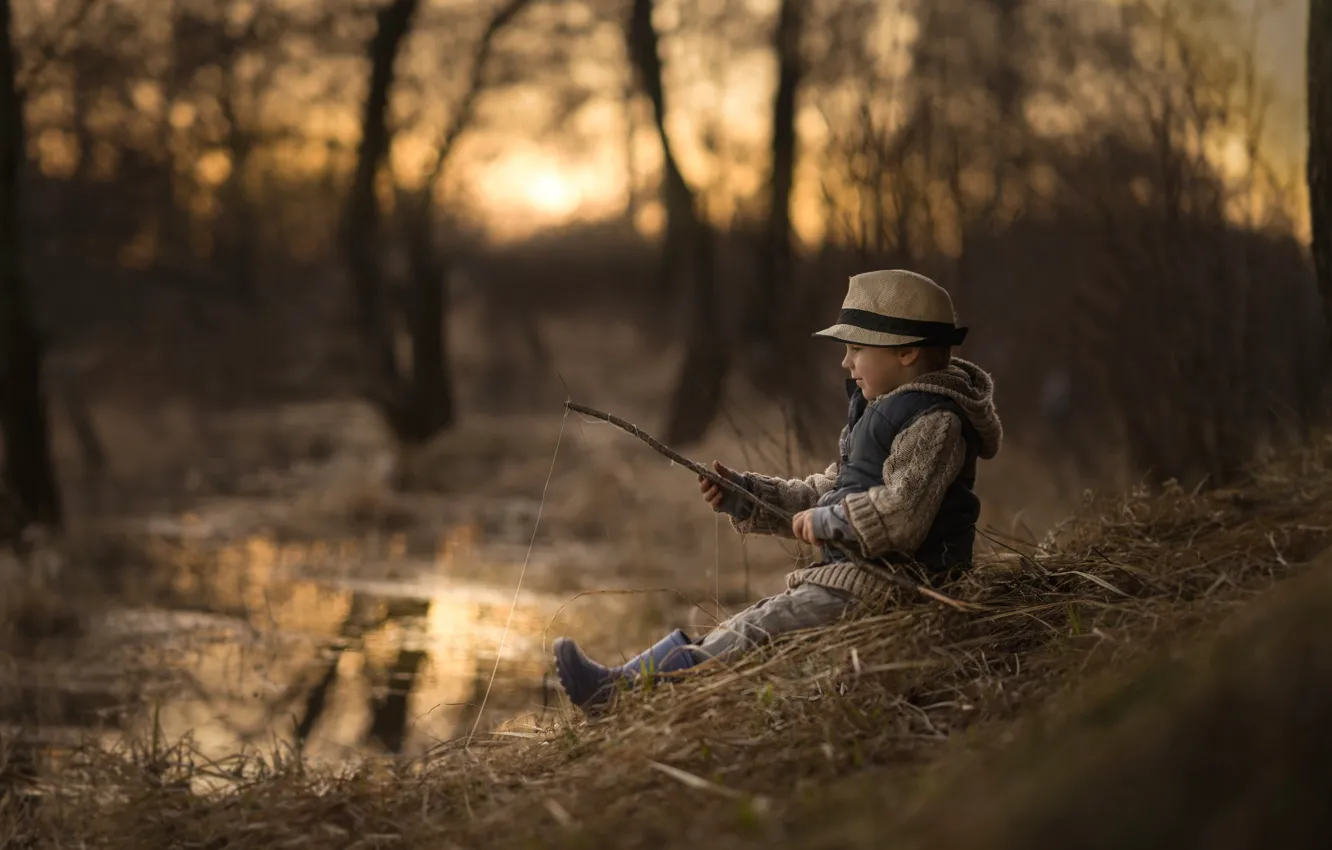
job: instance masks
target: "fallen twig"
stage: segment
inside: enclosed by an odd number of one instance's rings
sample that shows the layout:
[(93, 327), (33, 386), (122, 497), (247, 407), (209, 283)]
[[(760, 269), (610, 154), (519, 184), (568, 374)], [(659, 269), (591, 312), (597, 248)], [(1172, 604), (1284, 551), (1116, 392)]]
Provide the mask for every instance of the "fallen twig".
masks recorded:
[[(792, 514), (761, 499), (743, 487), (699, 463), (688, 458), (653, 437), (634, 424), (614, 415), (568, 400), (565, 405), (567, 409), (611, 424), (642, 440), (656, 452), (685, 467), (729, 492), (734, 493), (756, 506), (760, 510), (768, 512), (789, 524)], [(839, 552), (854, 564), (873, 573), (901, 589), (912, 591), (959, 611), (982, 611), (984, 607), (954, 599), (913, 580), (893, 572), (884, 566), (867, 561), (850, 548), (837, 541), (827, 541), (827, 545)]]
[(743, 799), (748, 795), (703, 778), (683, 770), (648, 758), (647, 764), (654, 769), (659, 771), (689, 787), (699, 790), (710, 791), (732, 799)]

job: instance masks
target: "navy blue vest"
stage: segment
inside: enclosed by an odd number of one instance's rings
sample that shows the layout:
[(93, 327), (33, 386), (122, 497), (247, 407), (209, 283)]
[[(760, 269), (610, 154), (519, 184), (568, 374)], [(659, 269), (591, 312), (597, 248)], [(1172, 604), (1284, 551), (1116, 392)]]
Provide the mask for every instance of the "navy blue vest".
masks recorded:
[[(919, 549), (913, 553), (891, 553), (884, 558), (889, 562), (911, 559), (933, 573), (943, 574), (966, 568), (970, 564), (980, 507), (974, 489), (980, 438), (961, 407), (949, 397), (924, 391), (910, 391), (894, 394), (870, 405), (854, 382), (848, 381), (850, 400), (847, 428), (842, 433), (840, 465), (834, 489), (819, 499), (819, 506), (838, 504), (848, 495), (883, 485), (883, 466), (897, 435), (922, 414), (939, 409), (950, 410), (961, 419), (966, 447), (966, 457), (961, 471), (947, 489), (939, 511)], [(845, 560), (845, 555), (829, 547), (824, 547), (824, 556), (827, 561)]]

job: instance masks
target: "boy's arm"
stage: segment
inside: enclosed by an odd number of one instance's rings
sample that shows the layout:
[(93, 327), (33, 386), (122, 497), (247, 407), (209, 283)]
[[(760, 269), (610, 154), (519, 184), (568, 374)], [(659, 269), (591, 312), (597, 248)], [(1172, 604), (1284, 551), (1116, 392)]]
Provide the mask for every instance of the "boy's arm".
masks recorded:
[[(753, 473), (743, 473), (740, 484), (761, 500), (793, 514), (813, 507), (820, 497), (834, 488), (839, 464), (833, 463), (822, 473), (817, 473), (802, 479), (781, 479)], [(750, 502), (738, 499), (727, 508), (735, 529), (741, 533), (764, 534), (793, 537), (790, 520), (782, 521), (768, 511), (760, 511)]]
[(825, 521), (830, 529), (836, 529), (836, 514), (841, 512), (865, 558), (877, 558), (889, 552), (913, 553), (919, 549), (938, 513), (946, 491), (960, 472), (967, 456), (960, 417), (950, 411), (940, 410), (923, 414), (898, 435), (892, 446), (883, 468), (884, 485), (848, 496), (838, 507), (843, 508)]

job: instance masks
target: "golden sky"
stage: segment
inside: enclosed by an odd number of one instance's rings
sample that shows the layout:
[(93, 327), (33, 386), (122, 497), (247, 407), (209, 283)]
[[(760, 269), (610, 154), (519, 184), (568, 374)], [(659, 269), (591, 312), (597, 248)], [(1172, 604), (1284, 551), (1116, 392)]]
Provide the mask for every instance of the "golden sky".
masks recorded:
[[(594, 99), (577, 118), (599, 140), (573, 148), (525, 137), (503, 120), (487, 132), (503, 139), (498, 153), (474, 170), (461, 189), (479, 208), (492, 234), (500, 238), (521, 236), (541, 227), (578, 217), (595, 218), (620, 213), (627, 201), (626, 113), (616, 91), (610, 97)], [(775, 63), (766, 49), (726, 56), (721, 78), (702, 77), (701, 62), (688, 45), (666, 39), (664, 45), (669, 103), (674, 104), (669, 123), (682, 165), (692, 185), (709, 190), (710, 212), (723, 220), (734, 212), (732, 197), (751, 195), (761, 187), (772, 89), (775, 83)], [(1281, 170), (1293, 173), (1301, 168), (1304, 152), (1303, 50), (1307, 8), (1295, 0), (1237, 0), (1240, 13), (1247, 16), (1258, 8), (1256, 43), (1259, 68), (1275, 86), (1265, 143), (1268, 156)], [(644, 101), (633, 106), (637, 130), (631, 156), (639, 187), (650, 195), (660, 161), (659, 147)], [(817, 175), (808, 161), (799, 170), (794, 208), (796, 230), (807, 242), (819, 239), (823, 225)], [(821, 144), (828, 130), (818, 110), (807, 102), (799, 117), (800, 144), (807, 150)], [(704, 128), (713, 123), (731, 150), (758, 150), (757, 164), (737, 163), (734, 156), (710, 154), (703, 142)], [(1233, 169), (1243, 169), (1244, 147), (1237, 142), (1220, 148), (1220, 155)], [(641, 212), (642, 224), (650, 227), (660, 221), (660, 211), (649, 196)]]
[[(638, 224), (651, 231), (662, 215), (654, 199), (661, 154), (647, 101), (639, 95), (626, 105), (627, 64), (617, 23), (606, 19), (580, 42), (580, 51), (561, 69), (591, 93), (584, 103), (562, 119), (553, 118), (548, 82), (555, 70), (481, 99), (477, 127), (463, 138), (441, 187), (441, 200), (468, 211), (497, 239), (515, 238), (577, 218), (591, 219), (624, 214), (632, 187), (638, 199)], [(759, 195), (765, 176), (775, 60), (767, 44), (767, 26), (747, 44), (709, 30), (706, 23), (728, 11), (722, 0), (660, 0), (659, 12), (669, 111), (668, 125), (687, 179), (699, 190), (709, 215), (723, 224), (737, 212), (736, 205)], [(357, 143), (365, 64), (357, 59), (322, 60), (322, 74), (283, 70), (251, 109), (252, 120), (296, 131), (298, 137), (275, 146), (274, 167), (315, 174), (329, 166), (328, 139), (349, 150)], [(1276, 98), (1268, 122), (1267, 154), (1286, 173), (1298, 170), (1305, 149), (1302, 88), (1306, 4), (1300, 0), (1237, 0), (1244, 13), (1260, 10), (1256, 43), (1259, 66), (1274, 82)], [(466, 49), (443, 51), (427, 37), (410, 42), (401, 73), (422, 83), (419, 95), (407, 90), (394, 96), (395, 117), (401, 124), (390, 161), (400, 184), (418, 183), (465, 72), (457, 59)], [(817, 105), (806, 98), (797, 121), (803, 156), (798, 168), (793, 214), (797, 233), (809, 243), (821, 237), (823, 213), (814, 157), (829, 132)], [(65, 132), (37, 132), (33, 143), (46, 168), (58, 171), (71, 167), (73, 139)], [(149, 75), (134, 87), (134, 107), (143, 116), (160, 115), (165, 106), (159, 83)], [(470, 5), (431, 3), (431, 15), (453, 15), (477, 28), (484, 21), (488, 0), (473, 0)], [(230, 161), (220, 149), (200, 153), (194, 172), (207, 184), (226, 178)], [(552, 14), (591, 20), (580, 3), (539, 4), (525, 14)], [(167, 117), (179, 129), (208, 119), (207, 111), (178, 103)], [(886, 3), (881, 44), (912, 34)], [(777, 0), (748, 0), (749, 11), (768, 22), (775, 16)], [(33, 98), (29, 106), (40, 111), (49, 99), (53, 114), (64, 111), (58, 96)], [(348, 82), (331, 97), (319, 91), (330, 76)], [(689, 16), (688, 36), (671, 33), (681, 16)], [(1222, 155), (1229, 161), (1244, 153), (1232, 144)]]

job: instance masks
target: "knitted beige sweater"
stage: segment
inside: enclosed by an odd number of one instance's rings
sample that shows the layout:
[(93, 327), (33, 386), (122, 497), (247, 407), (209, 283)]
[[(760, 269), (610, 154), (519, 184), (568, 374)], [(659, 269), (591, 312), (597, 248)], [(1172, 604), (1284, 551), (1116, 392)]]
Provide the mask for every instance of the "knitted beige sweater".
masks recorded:
[[(949, 410), (936, 410), (921, 415), (898, 434), (883, 465), (883, 485), (844, 498), (842, 505), (866, 560), (889, 556), (909, 557), (920, 547), (936, 517), (946, 491), (964, 466), (966, 447), (961, 419)], [(1002, 441), (1002, 426), (993, 404), (993, 380), (982, 368), (959, 358), (953, 359), (948, 369), (930, 373), (873, 401), (908, 391), (924, 391), (946, 396), (959, 405), (980, 438), (980, 459), (995, 457)], [(754, 495), (793, 514), (814, 507), (819, 498), (834, 488), (840, 464), (834, 463), (823, 472), (801, 479), (780, 479), (747, 472)], [(849, 563), (832, 563), (798, 570), (788, 575), (788, 588), (808, 583), (845, 590), (862, 598), (879, 597), (892, 587), (880, 577)], [(743, 533), (765, 533), (793, 538), (791, 526), (766, 512), (757, 512), (749, 518), (732, 520), (736, 529)]]

